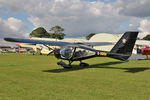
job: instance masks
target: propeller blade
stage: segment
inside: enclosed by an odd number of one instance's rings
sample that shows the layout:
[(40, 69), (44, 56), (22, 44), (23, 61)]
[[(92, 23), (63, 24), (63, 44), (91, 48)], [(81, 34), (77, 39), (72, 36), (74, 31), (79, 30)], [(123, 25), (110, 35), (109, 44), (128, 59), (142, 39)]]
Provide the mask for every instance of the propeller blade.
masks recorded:
[(48, 56), (53, 53), (54, 53), (55, 50), (54, 50), (50, 52), (46, 55)]

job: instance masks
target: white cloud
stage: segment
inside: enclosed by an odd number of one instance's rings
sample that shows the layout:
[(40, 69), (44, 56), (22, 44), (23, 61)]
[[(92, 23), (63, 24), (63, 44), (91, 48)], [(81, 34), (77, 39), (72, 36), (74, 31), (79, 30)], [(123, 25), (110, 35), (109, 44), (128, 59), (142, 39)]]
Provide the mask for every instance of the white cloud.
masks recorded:
[[(121, 5), (123, 8), (121, 11), (122, 14), (131, 16), (142, 17), (146, 17), (150, 16), (150, 9), (149, 11), (150, 7), (149, 4), (150, 6), (150, 0), (123, 0), (122, 3), (122, 5)], [(118, 0), (120, 1), (122, 0)]]
[[(52, 26), (56, 25), (60, 25), (65, 28), (65, 33), (70, 36), (78, 35), (78, 36), (84, 33), (84, 34), (92, 32), (117, 32), (120, 25), (121, 24), (128, 20), (129, 20), (129, 18), (121, 15), (119, 15), (119, 12), (120, 8), (114, 8), (113, 5), (109, 4), (105, 4), (102, 2), (87, 2), (79, 0), (71, 1), (73, 0), (66, 0), (62, 1), (53, 1), (53, 5), (52, 3), (49, 7), (47, 5), (47, 12), (41, 16), (36, 16), (39, 14), (39, 10), (35, 10), (31, 17), (29, 18), (30, 22), (32, 22), (35, 27), (42, 26), (46, 27), (48, 29)], [(49, 4), (51, 3), (46, 3)]]
[(150, 20), (142, 20), (140, 23), (140, 25), (138, 29), (142, 32), (139, 34), (140, 38), (142, 38), (149, 34), (150, 34)]
[(20, 20), (12, 17), (11, 17), (6, 20), (0, 19), (0, 38), (9, 37), (23, 37), (24, 34), (23, 34), (26, 27), (24, 23)]
[(20, 33), (24, 31), (24, 27), (25, 27), (23, 22), (21, 20), (11, 17), (7, 19), (9, 20), (6, 21), (6, 23), (11, 30), (15, 32), (19, 32)]
[(24, 31), (26, 28), (25, 24), (20, 20), (12, 17), (11, 17), (6, 20), (4, 20), (0, 18), (0, 45), (14, 45), (11, 43), (9, 43), (3, 40), (4, 37), (25, 37), (23, 36), (27, 34), (24, 34)]
[[(94, 2), (90, 2), (82, 0), (44, 0), (44, 2), (40, 0), (12, 0), (8, 2), (8, 1), (4, 0), (0, 0), (0, 6), (3, 6), (8, 8), (11, 12), (15, 12), (16, 13), (20, 11), (27, 13), (29, 16), (28, 20), (36, 27), (42, 26), (49, 30), (49, 28), (55, 25), (59, 25), (65, 28), (65, 33), (69, 36), (83, 36), (87, 34), (87, 33), (94, 32), (100, 33), (101, 32), (118, 33), (122, 33), (126, 31), (137, 31), (139, 30), (143, 32), (146, 30), (141, 30), (142, 27), (144, 27), (144, 24), (140, 24), (143, 19), (145, 19), (140, 17), (150, 16), (149, 7), (150, 1), (148, 0), (115, 0), (117, 1), (109, 4), (106, 4), (103, 2), (99, 0)], [(8, 25), (10, 30), (21, 33), (22, 28), (23, 28), (23, 24), (14, 24), (11, 18), (11, 21), (7, 20)], [(128, 22), (132, 23), (120, 30), (120, 26)], [(17, 21), (15, 22), (20, 23), (22, 22)], [(0, 26), (6, 28), (4, 24), (3, 26)], [(23, 34), (25, 32), (23, 31), (22, 31)], [(106, 0), (104, 1), (108, 1), (110, 0)]]

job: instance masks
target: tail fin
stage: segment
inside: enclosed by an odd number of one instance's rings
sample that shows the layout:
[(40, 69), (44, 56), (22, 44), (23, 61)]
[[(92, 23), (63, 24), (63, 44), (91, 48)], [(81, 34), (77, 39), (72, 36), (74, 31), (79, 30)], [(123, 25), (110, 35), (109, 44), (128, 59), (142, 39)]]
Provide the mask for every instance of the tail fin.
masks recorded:
[[(125, 32), (124, 34), (120, 39), (115, 45), (110, 52), (111, 53), (117, 54), (115, 53), (123, 55), (118, 58), (118, 56), (117, 59), (123, 60), (127, 60), (130, 56), (132, 53), (133, 48), (135, 44), (135, 42), (137, 38), (138, 32)], [(116, 58), (116, 56), (114, 57), (112, 58)]]

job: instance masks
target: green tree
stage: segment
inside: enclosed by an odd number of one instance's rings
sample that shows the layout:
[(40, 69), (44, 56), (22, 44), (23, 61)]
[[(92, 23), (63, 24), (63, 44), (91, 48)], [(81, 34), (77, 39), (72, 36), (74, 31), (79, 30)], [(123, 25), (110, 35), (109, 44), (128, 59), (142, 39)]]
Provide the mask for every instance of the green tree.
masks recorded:
[(87, 35), (86, 38), (87, 40), (91, 40), (89, 39), (97, 33), (91, 33)]
[(144, 37), (143, 40), (150, 40), (150, 35), (148, 35)]
[(46, 37), (46, 38), (50, 37), (47, 31), (42, 27), (39, 27), (35, 29), (30, 33), (30, 37)]
[(50, 37), (53, 38), (57, 39), (55, 40), (59, 39), (62, 40), (60, 39), (64, 39), (65, 34), (63, 32), (64, 30), (65, 29), (60, 26), (53, 26), (55, 27), (51, 27), (49, 31), (53, 32), (51, 34), (50, 32)]
[(141, 40), (138, 36), (137, 39), (137, 40)]

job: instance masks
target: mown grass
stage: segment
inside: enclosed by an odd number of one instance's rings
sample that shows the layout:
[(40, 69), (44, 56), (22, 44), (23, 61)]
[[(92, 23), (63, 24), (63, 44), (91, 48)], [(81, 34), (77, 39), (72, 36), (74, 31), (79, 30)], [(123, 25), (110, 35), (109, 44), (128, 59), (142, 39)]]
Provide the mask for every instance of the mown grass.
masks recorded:
[(0, 54), (0, 100), (149, 100), (150, 98), (150, 60), (146, 60), (134, 61), (124, 62), (109, 58), (94, 58), (83, 61), (91, 65), (88, 67), (81, 67), (77, 66), (80, 62), (74, 62), (73, 65), (74, 65), (72, 69), (64, 69), (56, 64), (58, 60), (53, 56), (45, 56), (26, 54)]

